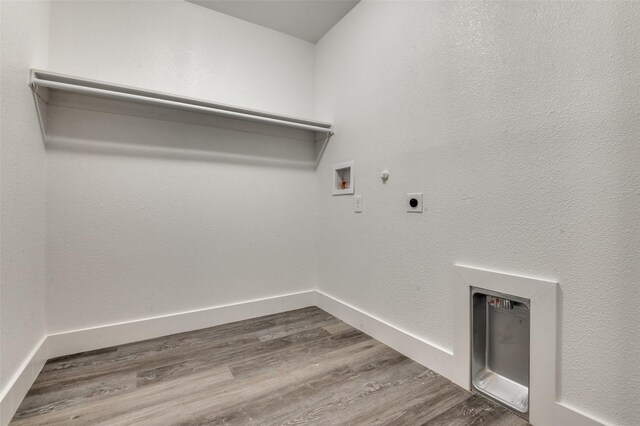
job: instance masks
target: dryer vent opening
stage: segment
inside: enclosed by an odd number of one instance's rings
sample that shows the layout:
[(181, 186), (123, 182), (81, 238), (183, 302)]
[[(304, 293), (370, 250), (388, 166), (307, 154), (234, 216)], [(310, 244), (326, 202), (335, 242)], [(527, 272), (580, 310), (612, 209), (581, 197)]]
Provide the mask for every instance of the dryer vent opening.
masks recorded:
[(522, 417), (528, 420), (529, 410), (530, 346), (530, 300), (479, 288), (472, 287), (471, 308), (472, 331), (471, 336), (471, 379), (473, 391), (481, 394), (501, 404)]

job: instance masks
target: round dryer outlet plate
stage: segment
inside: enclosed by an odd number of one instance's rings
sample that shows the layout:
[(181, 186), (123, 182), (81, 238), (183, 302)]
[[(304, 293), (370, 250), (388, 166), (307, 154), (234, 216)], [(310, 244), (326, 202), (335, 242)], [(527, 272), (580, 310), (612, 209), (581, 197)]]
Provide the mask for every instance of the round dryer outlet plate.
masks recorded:
[(407, 193), (405, 203), (408, 212), (412, 212), (421, 213), (423, 212), (423, 193)]

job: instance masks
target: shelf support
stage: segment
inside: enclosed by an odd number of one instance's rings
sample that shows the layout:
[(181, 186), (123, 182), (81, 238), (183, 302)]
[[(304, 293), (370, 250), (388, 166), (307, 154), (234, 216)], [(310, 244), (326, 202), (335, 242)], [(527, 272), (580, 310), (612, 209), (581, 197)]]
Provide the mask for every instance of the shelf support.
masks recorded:
[(45, 116), (42, 112), (41, 102), (44, 102), (46, 106), (46, 101), (42, 98), (38, 92), (37, 87), (29, 83), (31, 89), (37, 115), (40, 129), (43, 140), (43, 143), (46, 143), (46, 135)]
[[(332, 132), (330, 132), (326, 134), (326, 136), (322, 139), (322, 144), (316, 155), (316, 159), (315, 164), (316, 168), (317, 168), (320, 162), (326, 148), (330, 139), (336, 133)], [(318, 138), (317, 140), (316, 138), (316, 145), (319, 141)]]

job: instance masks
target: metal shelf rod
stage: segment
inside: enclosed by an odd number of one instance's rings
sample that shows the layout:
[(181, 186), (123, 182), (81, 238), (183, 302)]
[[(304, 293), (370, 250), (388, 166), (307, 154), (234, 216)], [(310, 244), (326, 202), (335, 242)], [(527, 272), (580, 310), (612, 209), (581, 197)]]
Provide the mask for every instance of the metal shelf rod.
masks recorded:
[(43, 79), (34, 76), (30, 84), (33, 88), (44, 87), (56, 90), (62, 90), (70, 92), (93, 95), (167, 107), (185, 110), (212, 114), (214, 115), (246, 120), (268, 124), (282, 126), (332, 135), (333, 133), (331, 126), (327, 127), (306, 124), (288, 120), (285, 118), (273, 118), (242, 112), (233, 111), (206, 106), (198, 105), (191, 103), (158, 98), (154, 97), (98, 88)]

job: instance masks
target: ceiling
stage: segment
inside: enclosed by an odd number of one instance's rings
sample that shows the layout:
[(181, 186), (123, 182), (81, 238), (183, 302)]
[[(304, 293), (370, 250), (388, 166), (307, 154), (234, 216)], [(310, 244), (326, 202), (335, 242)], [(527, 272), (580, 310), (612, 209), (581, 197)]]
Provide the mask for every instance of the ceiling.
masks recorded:
[(263, 26), (315, 43), (351, 10), (360, 0), (186, 0), (186, 1), (241, 19)]

